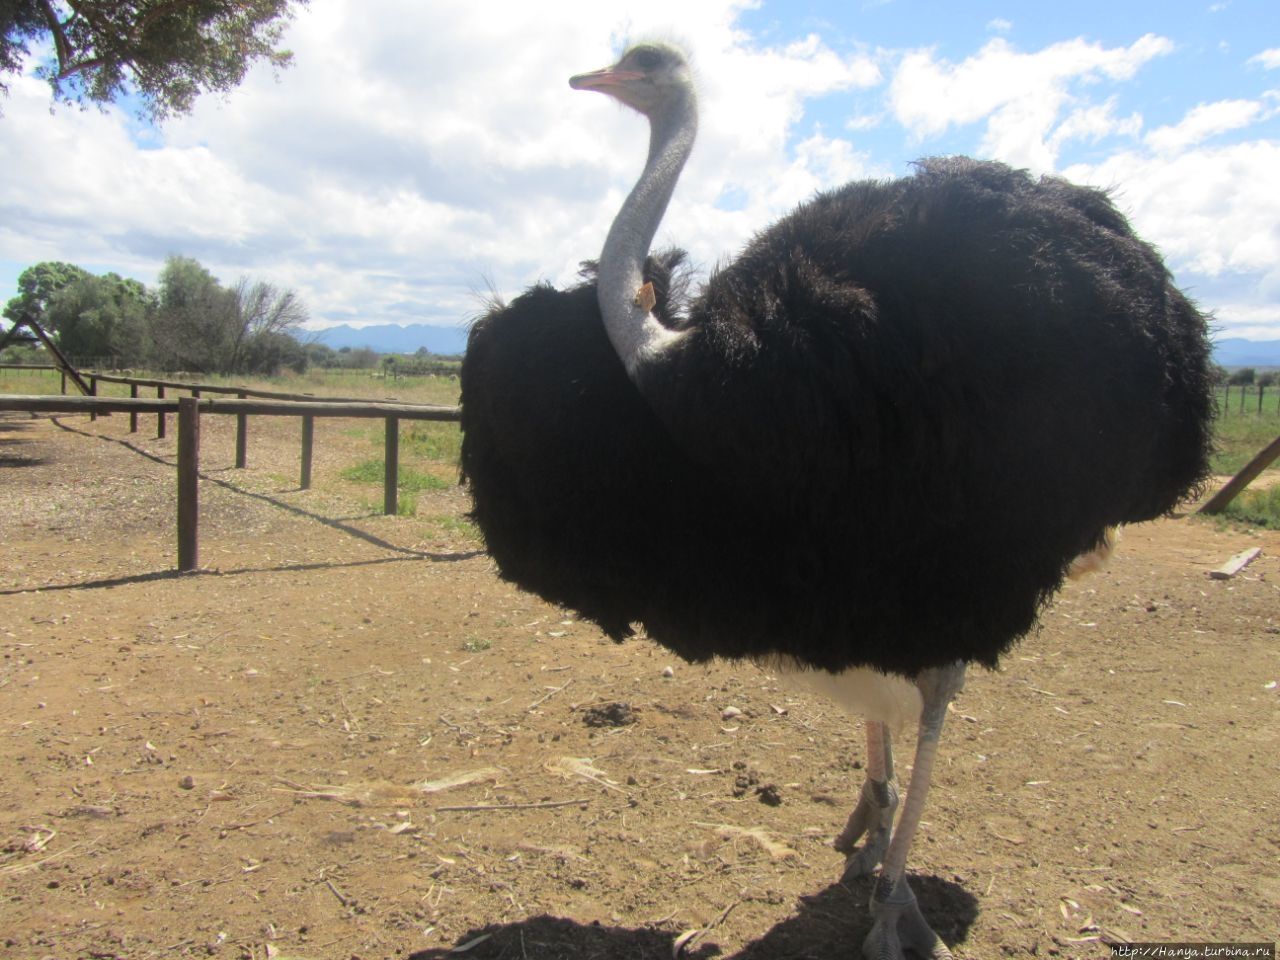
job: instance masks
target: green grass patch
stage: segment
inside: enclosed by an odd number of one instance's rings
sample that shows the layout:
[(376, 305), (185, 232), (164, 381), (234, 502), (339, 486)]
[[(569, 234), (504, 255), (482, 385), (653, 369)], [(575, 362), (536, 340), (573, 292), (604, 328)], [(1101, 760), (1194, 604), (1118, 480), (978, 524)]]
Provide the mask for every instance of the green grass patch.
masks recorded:
[(1280, 415), (1266, 411), (1260, 416), (1255, 413), (1233, 411), (1229, 413), (1220, 413), (1215, 424), (1215, 452), (1212, 462), (1212, 470), (1219, 475), (1233, 475), (1280, 434)]
[(461, 432), (458, 423), (429, 421), (408, 421), (401, 431), (401, 445), (403, 450), (412, 456), (436, 462), (455, 464), (460, 460)]
[(356, 465), (344, 468), (341, 472), (343, 479), (361, 483), (382, 483), (385, 477), (385, 463), (381, 460), (368, 460)]
[(478, 529), (469, 519), (451, 514), (420, 516), (419, 520), (427, 524), (429, 532), (436, 536), (457, 540), (461, 539), (479, 542), (482, 538)]
[[(31, 395), (37, 396), (56, 395), (60, 393), (61, 376), (58, 372), (45, 370), (0, 370), (0, 394)], [(79, 394), (74, 385), (68, 384), (69, 393)]]
[[(397, 485), (398, 491), (410, 493), (445, 490), (450, 488), (452, 484), (431, 474), (401, 464)], [(341, 475), (344, 479), (359, 483), (383, 484), (385, 475), (385, 461), (381, 459), (370, 459), (342, 470)]]
[(1280, 484), (1274, 484), (1269, 489), (1245, 490), (1225, 508), (1221, 516), (1235, 522), (1280, 531)]

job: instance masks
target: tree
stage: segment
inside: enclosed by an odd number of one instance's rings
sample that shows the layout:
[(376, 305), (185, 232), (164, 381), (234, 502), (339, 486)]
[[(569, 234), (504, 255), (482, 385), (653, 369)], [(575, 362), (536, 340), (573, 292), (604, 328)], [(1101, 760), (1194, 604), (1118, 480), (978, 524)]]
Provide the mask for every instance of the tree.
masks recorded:
[(380, 354), (368, 347), (353, 348), (344, 346), (338, 351), (341, 366), (350, 369), (372, 369), (377, 366)]
[(26, 60), (45, 43), (51, 45), (55, 61), (38, 66), (35, 74), (49, 82), (55, 102), (105, 105), (133, 92), (141, 98), (140, 114), (157, 121), (189, 111), (198, 95), (208, 92), (229, 92), (241, 83), (250, 66), (263, 59), (278, 70), (290, 64), (292, 53), (278, 48), (285, 24), (306, 0), (8, 0), (0, 11), (0, 93), (7, 93), (6, 77), (19, 74)]
[(57, 334), (59, 347), (69, 356), (83, 360), (111, 357), (126, 367), (145, 363), (148, 352), (148, 322), (153, 300), (140, 282), (109, 273), (102, 276), (85, 275), (56, 291), (49, 300), (45, 318), (48, 328)]
[(315, 340), (301, 344), (307, 357), (308, 366), (327, 369), (342, 366), (339, 353), (327, 345)]
[(236, 310), (234, 326), (230, 332), (229, 353), (224, 359), (227, 372), (253, 371), (271, 373), (284, 364), (296, 365), (298, 359), (291, 351), (287, 359), (282, 353), (282, 338), (297, 342), (290, 334), (300, 328), (308, 317), (308, 311), (294, 291), (281, 289), (265, 281), (252, 281), (242, 277), (233, 291)]
[(40, 3), (16, 1), (8, 4), (7, 9), (0, 8), (0, 61), (0, 94), (7, 95), (8, 89), (6, 78), (19, 73), (28, 54), (26, 41), (41, 36), (46, 26)]
[(158, 304), (151, 327), (157, 363), (161, 368), (209, 373), (271, 372), (283, 365), (294, 366), (304, 357), (301, 352), (286, 347), (279, 338), (291, 339), (309, 314), (296, 293), (267, 282), (243, 278), (231, 289), (224, 288), (208, 270), (191, 257), (170, 256), (160, 274)]
[(237, 309), (234, 293), (223, 288), (207, 269), (191, 257), (170, 256), (160, 274), (158, 305), (152, 322), (152, 337), (155, 353), (154, 362), (162, 369), (210, 373), (224, 370), (224, 360), (232, 345)]
[(43, 327), (48, 326), (46, 312), (53, 296), (59, 291), (77, 281), (90, 275), (81, 268), (65, 262), (45, 261), (27, 268), (18, 277), (18, 295), (10, 299), (4, 308), (3, 316), (12, 323), (27, 319), (35, 320)]
[(278, 332), (268, 332), (254, 337), (248, 342), (242, 358), (240, 372), (251, 372), (274, 376), (287, 368), (298, 374), (306, 373), (311, 361), (310, 354), (299, 340), (290, 334)]

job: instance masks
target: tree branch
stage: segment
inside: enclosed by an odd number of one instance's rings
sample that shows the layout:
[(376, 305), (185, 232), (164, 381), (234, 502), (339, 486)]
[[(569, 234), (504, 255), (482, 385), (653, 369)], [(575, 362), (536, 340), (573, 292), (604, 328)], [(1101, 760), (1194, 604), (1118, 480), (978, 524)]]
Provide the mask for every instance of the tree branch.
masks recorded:
[(143, 35), (154, 21), (164, 15), (178, 8), (195, 5), (200, 0), (168, 0), (168, 2), (159, 3), (152, 7), (140, 20), (136, 27), (135, 35)]
[(53, 37), (59, 64), (59, 80), (67, 69), (72, 56), (72, 52), (64, 31), (65, 24), (59, 19), (49, 0), (40, 0), (40, 8)]

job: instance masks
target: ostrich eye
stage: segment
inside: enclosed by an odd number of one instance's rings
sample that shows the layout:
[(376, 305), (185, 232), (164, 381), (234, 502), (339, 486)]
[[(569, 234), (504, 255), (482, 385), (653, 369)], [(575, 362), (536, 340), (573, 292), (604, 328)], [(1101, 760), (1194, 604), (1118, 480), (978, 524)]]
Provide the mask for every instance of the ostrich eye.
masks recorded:
[(644, 70), (651, 70), (655, 68), (659, 65), (661, 58), (660, 54), (655, 50), (646, 48), (636, 51), (633, 58), (637, 66)]

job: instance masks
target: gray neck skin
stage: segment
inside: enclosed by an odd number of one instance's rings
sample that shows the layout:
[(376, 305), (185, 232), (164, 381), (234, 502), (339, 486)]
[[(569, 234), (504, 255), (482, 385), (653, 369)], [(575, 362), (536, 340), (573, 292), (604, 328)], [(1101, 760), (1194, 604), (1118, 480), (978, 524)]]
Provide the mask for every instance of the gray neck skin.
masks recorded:
[(644, 170), (615, 218), (605, 242), (599, 265), (598, 297), (608, 337), (633, 380), (643, 362), (655, 358), (685, 335), (664, 327), (654, 315), (636, 304), (637, 293), (644, 282), (643, 269), (651, 244), (665, 212), (678, 179), (694, 143), (697, 126), (696, 100), (691, 88), (682, 88), (650, 120), (651, 129), (649, 154)]

